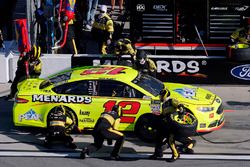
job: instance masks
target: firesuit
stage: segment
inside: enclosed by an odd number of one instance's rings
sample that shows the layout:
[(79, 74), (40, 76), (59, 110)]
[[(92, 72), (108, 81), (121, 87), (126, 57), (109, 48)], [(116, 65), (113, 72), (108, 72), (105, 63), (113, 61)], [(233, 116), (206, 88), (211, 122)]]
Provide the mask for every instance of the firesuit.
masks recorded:
[(172, 125), (168, 123), (168, 119), (170, 118), (170, 114), (176, 111), (181, 113), (181, 108), (184, 106), (177, 101), (179, 100), (174, 99), (170, 99), (169, 96), (168, 92), (166, 90), (162, 90), (161, 92), (160, 99), (163, 102), (162, 107), (162, 114), (156, 118), (157, 120), (157, 134), (156, 141), (155, 150), (154, 154), (149, 157), (152, 159), (157, 159), (157, 157), (162, 157), (163, 155), (163, 151), (162, 147), (164, 143), (164, 139), (166, 138), (168, 144), (172, 152), (172, 157), (166, 161), (171, 162), (172, 162), (178, 159), (180, 155), (175, 144), (175, 141), (178, 140), (178, 141), (183, 143), (184, 145), (183, 150), (185, 147), (185, 151), (191, 153), (192, 148), (195, 144), (195, 140), (193, 140), (189, 137), (185, 137), (180, 134), (175, 134), (175, 132), (171, 126)]
[[(114, 54), (117, 58), (117, 64), (119, 65), (134, 64), (136, 53), (136, 49), (132, 46), (132, 42), (127, 38), (122, 38), (118, 40), (117, 40), (114, 45)], [(130, 60), (125, 61), (125, 60), (122, 59), (122, 55), (129, 55), (131, 56)]]
[(31, 75), (34, 76), (39, 76), (41, 72), (41, 61), (39, 57), (40, 57), (40, 47), (35, 45), (33, 45), (32, 49), (28, 53), (22, 54), (19, 57), (17, 64), (17, 68), (14, 79), (11, 86), (11, 90), (10, 94), (7, 98), (8, 100), (14, 98), (15, 95), (17, 91), (17, 87), (18, 83), (19, 82), (25, 79)]
[(250, 18), (243, 20), (245, 21), (243, 27), (239, 28), (234, 32), (232, 33), (230, 37), (231, 37), (231, 41), (235, 44), (248, 44), (249, 46), (250, 42)]
[(106, 139), (108, 140), (108, 143), (113, 143), (109, 141), (116, 140), (113, 150), (111, 154), (110, 158), (116, 160), (120, 159), (119, 153), (124, 141), (124, 134), (118, 131), (118, 128), (120, 121), (121, 114), (119, 114), (120, 110), (119, 111), (119, 106), (115, 105), (112, 109), (112, 110), (107, 112), (103, 112), (99, 118), (95, 126), (93, 131), (94, 143), (84, 148), (81, 153), (81, 158), (85, 158), (87, 153), (88, 156), (89, 154), (98, 150), (102, 147), (105, 138)]
[(40, 74), (41, 74), (41, 70), (42, 64), (40, 57), (41, 53), (41, 49), (38, 45), (38, 47), (34, 45), (33, 48), (30, 53), (32, 54), (30, 54), (29, 63), (29, 73), (30, 77), (35, 78), (39, 78)]
[(73, 143), (73, 139), (70, 135), (70, 133), (76, 126), (72, 120), (68, 117), (66, 116), (65, 112), (65, 108), (62, 106), (59, 107), (57, 107), (50, 115), (48, 119), (48, 123), (47, 134), (46, 134), (44, 143), (46, 147), (50, 148), (52, 143), (55, 141), (60, 141), (64, 142), (65, 146), (74, 149), (78, 147)]
[(20, 81), (25, 79), (27, 74), (27, 66), (26, 64), (28, 63), (28, 59), (26, 55), (22, 55), (24, 56), (19, 56), (19, 58), (17, 62), (17, 70), (16, 70), (14, 79), (11, 85), (10, 94), (7, 98), (8, 100), (14, 98), (15, 95), (17, 91), (17, 86)]
[(141, 50), (137, 50), (135, 63), (134, 66), (135, 69), (142, 72), (150, 75), (154, 77), (156, 77), (156, 69), (157, 69), (155, 64), (151, 59), (147, 58), (147, 53), (145, 51)]
[(114, 27), (113, 22), (109, 15), (107, 13), (107, 6), (105, 5), (101, 5), (100, 10), (100, 14), (96, 15), (95, 18), (91, 32), (94, 39), (97, 40), (99, 49), (99, 52), (102, 54), (107, 54), (106, 47), (111, 44), (112, 36), (114, 31)]
[[(68, 32), (65, 46), (63, 48), (63, 53), (70, 54), (78, 54), (78, 53), (75, 41), (75, 30), (74, 23), (75, 17), (73, 16), (68, 16), (66, 13), (68, 12), (63, 13), (65, 14), (64, 18), (64, 22), (68, 22)], [(69, 10), (70, 7), (73, 11), (75, 10), (75, 6), (76, 0), (70, 1), (69, 0), (65, 0), (65, 6), (64, 8), (68, 10)], [(66, 2), (67, 1), (67, 4)], [(70, 18), (71, 17), (73, 18)]]

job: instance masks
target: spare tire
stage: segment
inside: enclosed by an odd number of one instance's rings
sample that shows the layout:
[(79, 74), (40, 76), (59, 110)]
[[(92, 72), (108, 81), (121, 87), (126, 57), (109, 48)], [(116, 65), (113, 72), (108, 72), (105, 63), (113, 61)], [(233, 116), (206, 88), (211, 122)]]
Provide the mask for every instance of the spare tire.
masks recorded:
[(184, 136), (188, 137), (190, 136), (194, 136), (196, 135), (196, 131), (198, 122), (197, 118), (191, 113), (186, 111), (182, 111), (184, 112), (181, 114), (177, 112), (175, 112), (171, 113), (167, 119), (171, 128), (176, 135), (180, 136)]
[(234, 46), (236, 45), (230, 46), (231, 50), (231, 54), (232, 60), (239, 61), (239, 62), (242, 61), (250, 61), (250, 49), (249, 45), (245, 44), (238, 44), (237, 46), (239, 47), (237, 48)]

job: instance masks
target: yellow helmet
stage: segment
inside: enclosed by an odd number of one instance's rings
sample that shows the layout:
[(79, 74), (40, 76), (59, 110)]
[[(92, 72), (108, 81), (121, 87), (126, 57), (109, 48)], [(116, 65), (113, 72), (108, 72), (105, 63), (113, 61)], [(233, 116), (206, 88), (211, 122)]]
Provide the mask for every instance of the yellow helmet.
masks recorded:
[(40, 58), (41, 52), (41, 47), (39, 46), (33, 45), (31, 52), (31, 54), (32, 54), (34, 59)]

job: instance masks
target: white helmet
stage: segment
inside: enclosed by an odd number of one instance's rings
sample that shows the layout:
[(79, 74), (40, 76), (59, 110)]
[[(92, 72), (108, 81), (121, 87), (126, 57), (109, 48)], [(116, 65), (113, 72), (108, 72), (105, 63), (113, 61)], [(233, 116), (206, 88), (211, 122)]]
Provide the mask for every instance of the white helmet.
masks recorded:
[(105, 5), (101, 5), (100, 7), (100, 11), (104, 13), (107, 13), (107, 6)]

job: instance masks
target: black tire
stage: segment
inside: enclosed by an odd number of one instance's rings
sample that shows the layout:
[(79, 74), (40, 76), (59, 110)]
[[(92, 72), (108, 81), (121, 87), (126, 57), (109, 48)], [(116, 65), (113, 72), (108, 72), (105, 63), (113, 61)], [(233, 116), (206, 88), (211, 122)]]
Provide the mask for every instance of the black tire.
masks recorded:
[(156, 120), (155, 115), (151, 114), (146, 114), (142, 116), (137, 120), (135, 127), (135, 130), (136, 136), (144, 142), (151, 143), (153, 143), (155, 141), (157, 132), (156, 127)]
[(250, 46), (249, 48), (233, 49), (232, 50), (232, 59), (236, 61), (250, 61), (250, 53), (249, 55), (250, 51)]
[[(183, 114), (179, 114), (178, 112), (174, 112), (169, 116), (167, 121), (168, 121), (171, 128), (175, 134), (176, 135), (186, 136), (187, 137), (194, 136), (198, 133), (196, 131), (198, 122), (197, 118), (191, 113), (189, 112), (183, 111)], [(186, 118), (186, 122), (185, 120)]]

